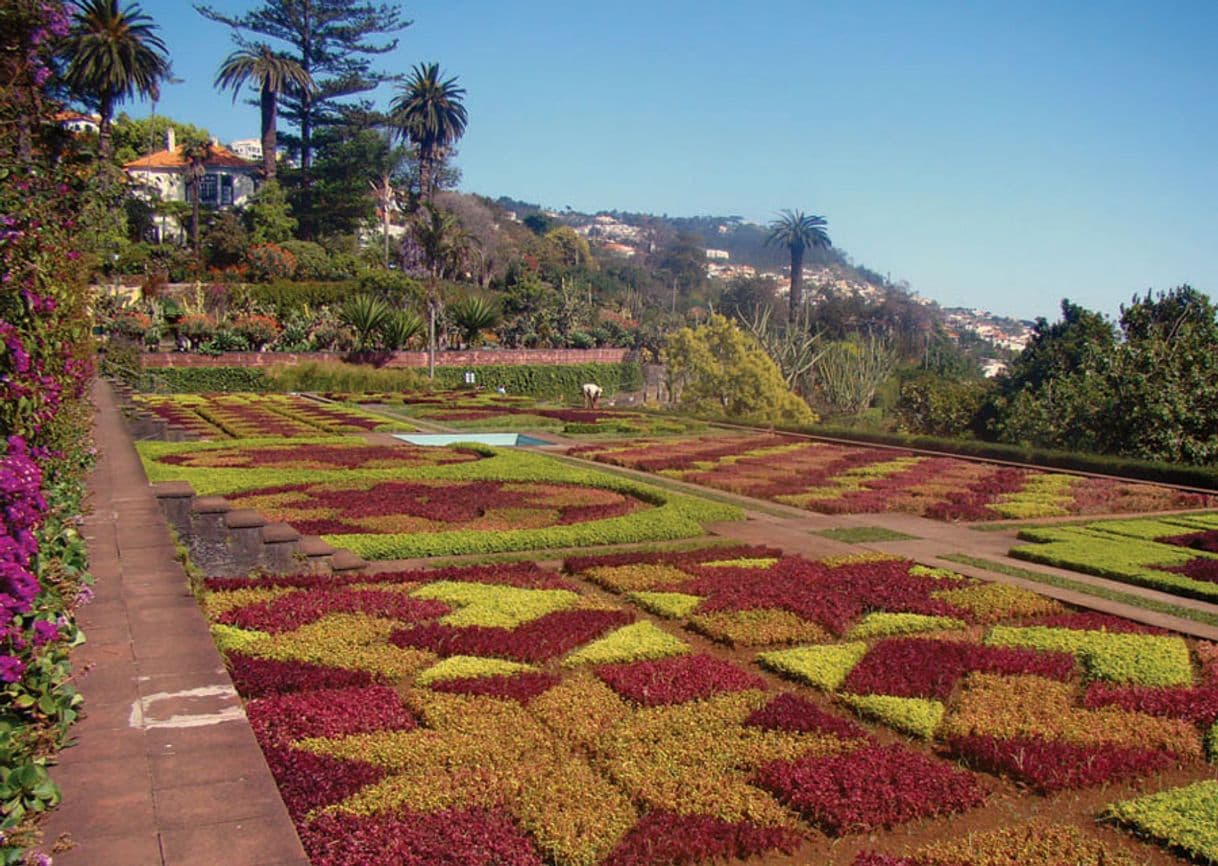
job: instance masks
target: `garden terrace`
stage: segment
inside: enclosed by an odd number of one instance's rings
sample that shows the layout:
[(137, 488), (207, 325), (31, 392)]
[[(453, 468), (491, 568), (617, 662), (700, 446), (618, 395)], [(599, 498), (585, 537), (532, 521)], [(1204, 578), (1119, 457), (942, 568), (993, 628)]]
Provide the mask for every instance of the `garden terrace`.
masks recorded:
[(686, 538), (703, 535), (703, 523), (739, 518), (740, 509), (664, 490), (601, 472), (570, 466), (540, 455), (487, 447), (429, 448), (408, 445), (372, 446), (360, 439), (322, 438), (283, 443), (273, 440), (179, 443), (142, 442), (137, 445), (150, 481), (187, 481), (200, 495), (222, 495), (235, 505), (254, 510), (372, 560), (425, 556), (574, 547)]
[(1203, 601), (1218, 602), (1218, 513), (1167, 516), (1139, 519), (1099, 521), (1082, 525), (1024, 528), (1018, 537), (1033, 543), (1017, 546), (1010, 551), (1012, 556), (1029, 561), (1065, 568)]
[(984, 582), (880, 554), (811, 561), (765, 548), (721, 549), (569, 558), (564, 569), (727, 647), (765, 649), (755, 656), (761, 667), (830, 695), (837, 704), (899, 733), (932, 742), (973, 768), (1004, 776), (1042, 794), (1204, 766), (1207, 740), (1218, 736), (1218, 652), (1209, 644), (1191, 644), (1177, 635), (1104, 614), (1078, 612), (1020, 588)]
[(854, 723), (767, 685), (766, 678), (722, 658), (551, 571), (522, 564), (339, 577), (304, 576), (207, 582), (203, 604), (254, 729), (313, 864), (431, 862), (556, 864), (691, 863), (796, 850), (810, 842), (976, 809), (988, 790), (973, 773), (899, 743), (881, 744)]
[(770, 434), (735, 437), (721, 436), (572, 447), (570, 455), (668, 476), (687, 482), (828, 514), (906, 512), (938, 520), (981, 521), (1157, 511), (1209, 507), (1214, 498), (1161, 486), (980, 463), (956, 458), (919, 455), (888, 449), (817, 442)]
[(262, 437), (314, 437), (319, 435), (414, 429), (408, 423), (353, 407), (322, 404), (297, 395), (275, 394), (233, 394), (138, 395), (134, 398), (137, 404), (171, 425), (185, 430), (201, 439), (244, 439)]
[(691, 419), (615, 409), (594, 409), (546, 405), (531, 398), (484, 392), (455, 391), (424, 395), (402, 394), (330, 394), (326, 396), (367, 404), (372, 404), (387, 411), (399, 411), (408, 417), (458, 430), (500, 430), (511, 429), (550, 430), (576, 436), (592, 435), (625, 436), (687, 434), (705, 431), (707, 424)]

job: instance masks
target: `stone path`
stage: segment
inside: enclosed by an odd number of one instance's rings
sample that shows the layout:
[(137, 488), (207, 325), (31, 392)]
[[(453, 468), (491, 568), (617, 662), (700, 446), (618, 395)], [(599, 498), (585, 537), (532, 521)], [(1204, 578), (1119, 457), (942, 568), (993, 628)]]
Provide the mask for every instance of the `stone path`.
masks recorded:
[(124, 429), (109, 384), (97, 383), (93, 390), (98, 463), (89, 483), (92, 511), (85, 524), (96, 598), (78, 613), (88, 641), (72, 655), (78, 686), (85, 699), (85, 716), (72, 730), (79, 744), (62, 752), (52, 774), (63, 790), (63, 805), (46, 822), (44, 849), (62, 835), (74, 847), (53, 856), (57, 866), (307, 866), (308, 862), (197, 605), (139, 461)]

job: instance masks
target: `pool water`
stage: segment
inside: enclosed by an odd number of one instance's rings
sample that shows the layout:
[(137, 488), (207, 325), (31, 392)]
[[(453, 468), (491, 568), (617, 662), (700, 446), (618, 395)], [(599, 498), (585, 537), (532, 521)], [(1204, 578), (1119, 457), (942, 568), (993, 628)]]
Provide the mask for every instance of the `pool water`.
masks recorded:
[(394, 434), (395, 438), (415, 445), (426, 446), (446, 446), (458, 443), (475, 443), (493, 446), (524, 447), (555, 444), (547, 440), (516, 433), (457, 433), (455, 434)]

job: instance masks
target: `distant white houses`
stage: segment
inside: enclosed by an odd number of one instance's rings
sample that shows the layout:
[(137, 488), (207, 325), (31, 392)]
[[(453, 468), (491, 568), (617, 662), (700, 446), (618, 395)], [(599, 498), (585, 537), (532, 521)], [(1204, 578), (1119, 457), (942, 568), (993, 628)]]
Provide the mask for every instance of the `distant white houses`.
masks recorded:
[(256, 138), (243, 139), (236, 140), (229, 143), (228, 148), (235, 154), (244, 159), (256, 162), (261, 162), (263, 158), (263, 149), (261, 140)]
[(730, 258), (730, 253), (725, 250), (707, 248), (705, 252), (706, 258), (713, 261), (728, 261)]
[(95, 134), (99, 132), (101, 117), (96, 114), (84, 114), (71, 110), (64, 110), (54, 115), (54, 120), (63, 128), (74, 133), (91, 133)]

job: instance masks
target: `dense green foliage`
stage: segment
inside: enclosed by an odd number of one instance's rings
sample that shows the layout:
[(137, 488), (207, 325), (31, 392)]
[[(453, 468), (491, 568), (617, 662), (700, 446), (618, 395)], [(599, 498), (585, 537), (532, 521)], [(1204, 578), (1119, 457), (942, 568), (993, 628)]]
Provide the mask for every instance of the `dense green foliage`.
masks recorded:
[(1207, 296), (1186, 285), (1153, 296), (1150, 292), (1121, 308), (1119, 341), (1108, 321), (1065, 300), (1062, 321), (1051, 326), (1040, 319), (1031, 344), (1014, 363), (990, 409), (989, 428), (1002, 441), (1203, 466), (1218, 458), (1218, 358), (1212, 348), (1218, 344), (1218, 311)]

